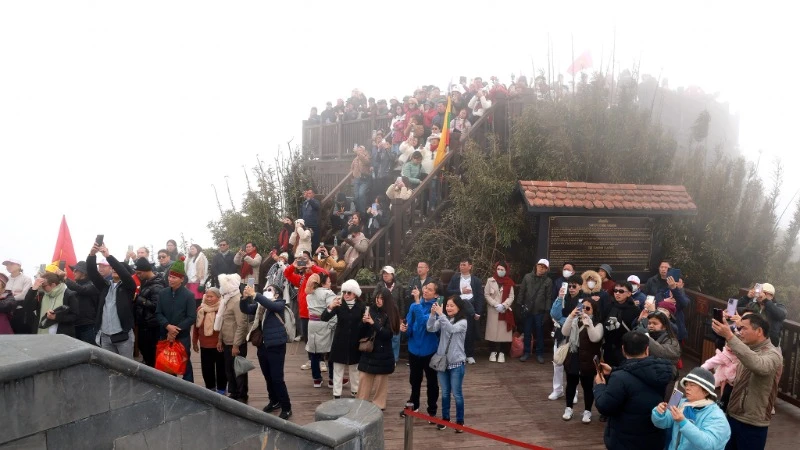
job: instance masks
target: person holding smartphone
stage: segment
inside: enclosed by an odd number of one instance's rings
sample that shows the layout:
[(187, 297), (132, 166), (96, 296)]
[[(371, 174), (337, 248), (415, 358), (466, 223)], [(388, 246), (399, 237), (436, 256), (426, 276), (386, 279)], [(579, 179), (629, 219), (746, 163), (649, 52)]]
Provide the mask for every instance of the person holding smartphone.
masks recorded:
[(597, 302), (590, 299), (584, 299), (567, 317), (562, 328), (562, 333), (569, 338), (569, 351), (564, 362), (564, 370), (567, 378), (566, 395), (566, 409), (561, 418), (566, 421), (573, 417), (574, 400), (578, 384), (581, 384), (584, 394), (584, 410), (582, 416), (582, 422), (586, 424), (590, 423), (592, 415), (591, 411), (594, 400), (592, 391), (594, 378), (596, 374), (595, 360), (600, 358), (604, 330)]
[(731, 429), (725, 414), (716, 403), (717, 397), (714, 384), (714, 376), (707, 370), (701, 367), (696, 367), (680, 381), (680, 386), (686, 391), (683, 397), (676, 406), (663, 402), (659, 403), (651, 412), (652, 423), (658, 428), (669, 430), (669, 442), (666, 448), (670, 450), (687, 449), (720, 450), (724, 449), (731, 436)]

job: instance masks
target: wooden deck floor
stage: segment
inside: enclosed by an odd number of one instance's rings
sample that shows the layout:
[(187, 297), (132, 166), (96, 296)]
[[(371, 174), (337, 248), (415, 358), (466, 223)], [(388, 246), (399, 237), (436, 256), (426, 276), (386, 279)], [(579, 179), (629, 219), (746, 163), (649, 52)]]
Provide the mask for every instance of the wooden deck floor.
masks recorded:
[[(593, 422), (587, 425), (581, 424), (582, 400), (581, 394), (574, 418), (566, 423), (561, 418), (565, 407), (564, 398), (550, 402), (547, 397), (552, 387), (552, 363), (538, 364), (535, 360), (524, 363), (511, 359), (504, 364), (490, 363), (487, 355), (480, 355), (477, 364), (468, 367), (464, 382), (466, 425), (514, 439), (553, 449), (604, 449), (602, 438), (604, 425), (597, 420), (598, 412), (593, 408)], [(302, 343), (289, 344), (285, 372), (293, 407), (292, 422), (306, 424), (313, 421), (315, 408), (322, 402), (333, 398), (330, 388), (313, 388), (310, 372), (299, 369), (307, 359)], [(409, 394), (408, 369), (402, 356), (395, 372), (390, 376), (389, 395), (384, 426), (386, 449), (403, 449), (403, 419), (398, 416)], [(439, 431), (434, 426), (418, 420), (414, 430), (414, 447), (422, 449), (495, 448), (510, 446), (469, 434), (456, 434), (450, 429)], [(779, 400), (776, 408), (777, 412), (770, 427), (767, 449), (794, 447), (799, 441), (800, 409)], [(259, 370), (254, 348), (251, 347), (247, 357), (256, 363), (256, 370), (250, 372), (250, 406), (260, 409), (266, 405), (267, 397), (264, 379)], [(203, 385), (198, 354), (192, 353), (192, 359), (196, 383)], [(349, 396), (349, 388), (345, 386), (342, 393)], [(424, 382), (421, 402), (425, 402)], [(451, 416), (455, 417), (454, 404)]]

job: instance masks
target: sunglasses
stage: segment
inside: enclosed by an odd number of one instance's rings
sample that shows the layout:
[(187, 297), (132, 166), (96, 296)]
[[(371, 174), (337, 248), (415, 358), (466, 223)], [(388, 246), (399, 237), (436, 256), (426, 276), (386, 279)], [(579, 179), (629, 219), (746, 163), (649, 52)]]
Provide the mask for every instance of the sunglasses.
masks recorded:
[(574, 284), (567, 286), (572, 289), (576, 289), (579, 288), (579, 285)]
[(348, 294), (355, 295), (355, 293), (350, 291), (342, 291), (342, 294)]
[(583, 310), (585, 311), (583, 312), (591, 312), (593, 308), (584, 306)]
[(159, 255), (159, 257), (157, 258), (161, 259), (165, 259), (169, 257), (168, 255)]
[(627, 291), (623, 289), (614, 289), (613, 293), (626, 293)]

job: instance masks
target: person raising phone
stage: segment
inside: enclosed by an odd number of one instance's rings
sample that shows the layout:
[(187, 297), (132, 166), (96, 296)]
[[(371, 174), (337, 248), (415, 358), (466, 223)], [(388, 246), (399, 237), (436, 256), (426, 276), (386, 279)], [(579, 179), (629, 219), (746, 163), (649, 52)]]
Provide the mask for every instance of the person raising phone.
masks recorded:
[(564, 421), (572, 419), (573, 413), (574, 399), (579, 381), (584, 391), (584, 410), (581, 421), (585, 424), (591, 423), (591, 411), (594, 400), (594, 396), (592, 392), (594, 378), (596, 374), (595, 358), (599, 359), (600, 355), (604, 329), (596, 302), (585, 298), (582, 303), (572, 311), (565, 321), (561, 332), (569, 338), (569, 351), (564, 363), (567, 381), (566, 392), (566, 408), (562, 417)]

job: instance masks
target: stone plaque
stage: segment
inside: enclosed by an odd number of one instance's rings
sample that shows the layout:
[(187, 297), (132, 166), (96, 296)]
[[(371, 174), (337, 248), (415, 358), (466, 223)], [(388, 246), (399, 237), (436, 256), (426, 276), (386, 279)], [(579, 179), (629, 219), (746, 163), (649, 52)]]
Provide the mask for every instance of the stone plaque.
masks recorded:
[(650, 264), (652, 248), (653, 218), (644, 217), (608, 217), (586, 216), (550, 216), (549, 223), (548, 257), (552, 270), (559, 269), (567, 261), (574, 263), (579, 272), (590, 269), (595, 269), (602, 263), (610, 264), (614, 272), (627, 273), (650, 272)]

